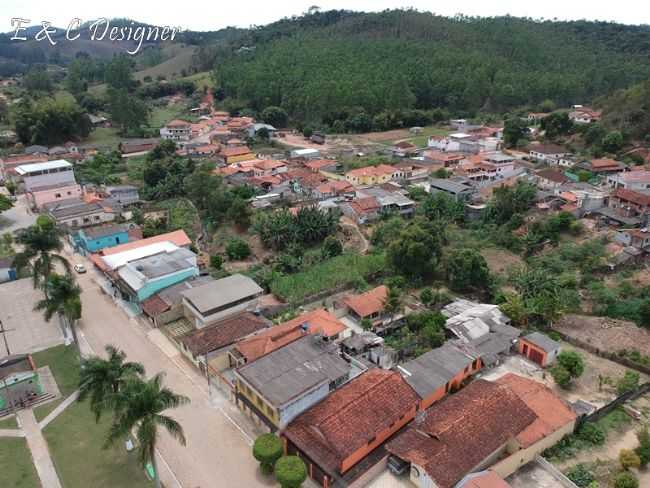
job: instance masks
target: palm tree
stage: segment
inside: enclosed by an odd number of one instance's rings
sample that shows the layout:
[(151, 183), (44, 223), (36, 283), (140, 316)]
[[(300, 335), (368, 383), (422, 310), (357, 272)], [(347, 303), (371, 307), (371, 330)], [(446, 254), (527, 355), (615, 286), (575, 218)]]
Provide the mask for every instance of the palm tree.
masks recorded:
[(103, 411), (114, 407), (117, 395), (128, 380), (144, 373), (144, 368), (142, 364), (135, 362), (127, 362), (125, 353), (108, 344), (105, 349), (108, 359), (104, 359), (97, 357), (82, 360), (80, 378), (80, 392), (78, 400), (83, 401), (89, 397), (91, 410), (95, 415), (98, 422)]
[(140, 460), (143, 466), (150, 462), (154, 469), (154, 480), (157, 488), (161, 486), (155, 455), (155, 451), (159, 433), (159, 426), (164, 428), (185, 447), (186, 441), (182, 427), (177, 421), (170, 417), (162, 414), (166, 410), (179, 407), (190, 402), (187, 397), (176, 394), (162, 385), (163, 374), (159, 373), (149, 380), (144, 381), (138, 378), (128, 381), (119, 394), (115, 407), (115, 418), (106, 444), (111, 444), (117, 440), (122, 439), (135, 429), (139, 447)]
[(81, 317), (81, 300), (80, 298), (81, 290), (71, 275), (60, 275), (56, 273), (51, 273), (44, 284), (45, 298), (37, 303), (34, 310), (43, 310), (45, 320), (49, 322), (52, 317), (55, 313), (64, 318), (71, 330), (75, 344), (78, 348), (78, 342), (76, 330), (76, 323)]
[(24, 250), (16, 255), (14, 262), (17, 271), (30, 268), (35, 288), (45, 283), (50, 274), (54, 272), (56, 263), (60, 263), (69, 274), (70, 266), (67, 260), (59, 254), (63, 247), (62, 232), (49, 217), (39, 216), (35, 225), (20, 230), (17, 236), (17, 243), (24, 245)]

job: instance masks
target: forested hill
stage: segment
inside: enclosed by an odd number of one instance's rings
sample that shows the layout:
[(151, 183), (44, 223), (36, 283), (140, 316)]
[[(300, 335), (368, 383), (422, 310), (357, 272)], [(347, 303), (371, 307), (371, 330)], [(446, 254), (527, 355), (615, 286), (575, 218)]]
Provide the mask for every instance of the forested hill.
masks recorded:
[(230, 50), (222, 51), (216, 60), (215, 73), (225, 96), (248, 104), (252, 109), (261, 110), (270, 105), (281, 105), (297, 120), (331, 122), (347, 112), (363, 110), (369, 117), (385, 110), (411, 108), (429, 109), (441, 107), (472, 116), (478, 111), (499, 112), (537, 104), (549, 98), (560, 106), (576, 103), (589, 103), (595, 98), (650, 78), (650, 27), (586, 21), (570, 22), (538, 21), (508, 17), (492, 18), (444, 17), (414, 11), (398, 10), (379, 13), (319, 12), (281, 21), (246, 32)]

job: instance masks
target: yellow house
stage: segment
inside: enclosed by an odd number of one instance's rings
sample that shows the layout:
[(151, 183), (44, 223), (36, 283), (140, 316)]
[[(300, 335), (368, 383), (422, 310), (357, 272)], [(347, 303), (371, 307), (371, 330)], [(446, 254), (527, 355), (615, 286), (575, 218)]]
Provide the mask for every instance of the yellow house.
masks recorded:
[(219, 155), (225, 164), (231, 164), (249, 160), (256, 159), (255, 156), (248, 147), (244, 146), (238, 146), (236, 147), (228, 147), (223, 149)]
[(345, 177), (348, 182), (353, 185), (374, 185), (386, 183), (394, 179), (399, 178), (400, 170), (389, 165), (381, 164), (377, 166), (371, 166), (352, 170), (346, 173)]

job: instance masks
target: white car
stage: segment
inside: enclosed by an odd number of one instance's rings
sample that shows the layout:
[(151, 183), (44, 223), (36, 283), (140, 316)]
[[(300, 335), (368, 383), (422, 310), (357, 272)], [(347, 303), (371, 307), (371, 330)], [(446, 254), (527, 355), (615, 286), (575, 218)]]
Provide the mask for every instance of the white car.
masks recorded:
[(74, 265), (74, 269), (77, 273), (81, 274), (86, 273), (86, 269), (84, 265), (82, 264), (76, 264)]

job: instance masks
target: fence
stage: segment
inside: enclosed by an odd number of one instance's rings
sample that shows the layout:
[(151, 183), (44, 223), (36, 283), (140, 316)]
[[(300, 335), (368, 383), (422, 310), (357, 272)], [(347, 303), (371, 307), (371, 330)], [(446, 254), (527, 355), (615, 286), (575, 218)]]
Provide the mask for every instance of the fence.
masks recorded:
[(638, 387), (634, 390), (629, 391), (622, 394), (610, 402), (594, 412), (582, 418), (580, 422), (577, 425), (576, 429), (578, 428), (587, 422), (596, 422), (614, 410), (628, 401), (633, 400), (649, 392), (650, 392), (650, 381)]

